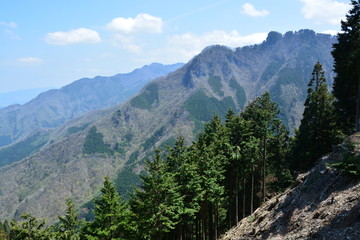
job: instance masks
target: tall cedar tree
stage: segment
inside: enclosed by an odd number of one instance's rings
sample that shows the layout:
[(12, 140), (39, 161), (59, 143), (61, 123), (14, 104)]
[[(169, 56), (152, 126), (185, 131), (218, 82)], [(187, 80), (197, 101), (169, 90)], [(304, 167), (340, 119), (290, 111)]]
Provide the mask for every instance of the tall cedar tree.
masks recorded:
[(278, 117), (279, 111), (276, 103), (271, 101), (269, 92), (265, 92), (265, 93), (258, 97), (252, 102), (248, 105), (245, 108), (241, 115), (245, 120), (252, 122), (252, 129), (254, 136), (260, 140), (260, 157), (258, 163), (261, 167), (260, 166), (261, 184), (261, 196), (260, 201), (264, 203), (266, 196), (267, 192), (266, 188), (267, 164), (268, 158), (272, 156), (272, 152), (269, 148), (269, 143), (273, 140), (275, 127), (279, 121)]
[[(229, 111), (226, 117), (226, 126), (228, 130), (229, 140), (229, 153), (228, 160), (225, 165), (226, 172), (225, 173), (225, 185), (226, 193), (229, 199), (229, 204), (227, 213), (228, 222), (230, 227), (236, 224), (242, 218), (253, 211), (253, 202), (248, 205), (246, 195), (248, 195), (248, 183), (249, 178), (254, 177), (254, 172), (256, 159), (258, 159), (259, 149), (259, 140), (253, 136), (251, 121), (247, 121), (240, 116), (235, 116)], [(250, 183), (250, 189), (254, 190), (254, 185)], [(250, 193), (249, 201), (253, 200), (252, 194)], [(251, 209), (248, 212), (247, 209)]]
[(293, 164), (295, 169), (298, 170), (305, 171), (312, 167), (317, 160), (323, 155), (331, 151), (332, 145), (338, 143), (339, 138), (336, 130), (337, 126), (336, 123), (334, 105), (334, 99), (331, 93), (329, 93), (326, 82), (322, 66), (319, 62), (315, 64), (312, 74), (312, 77), (308, 85), (308, 95), (304, 105), (305, 107), (299, 130), (296, 136), (295, 145), (293, 155)]
[(59, 221), (59, 225), (56, 226), (56, 229), (54, 234), (54, 238), (58, 240), (79, 240), (80, 238), (80, 234), (81, 224), (79, 220), (78, 219), (79, 215), (80, 214), (75, 211), (75, 207), (73, 202), (69, 199), (66, 202), (66, 204), (67, 208), (65, 216), (60, 216), (58, 217)]
[(135, 221), (138, 225), (138, 235), (139, 239), (155, 239), (160, 240), (167, 237), (170, 232), (175, 229), (178, 223), (184, 209), (183, 198), (180, 194), (178, 185), (174, 178), (173, 173), (169, 171), (158, 150), (157, 150), (153, 161), (147, 161), (146, 168), (148, 175), (141, 176), (142, 180), (142, 190), (137, 190), (131, 199), (131, 208), (135, 216)]
[(95, 218), (93, 222), (91, 222), (85, 227), (83, 235), (84, 235), (85, 239), (94, 240), (101, 240), (126, 239), (131, 227), (131, 223), (129, 221), (129, 215), (127, 207), (121, 200), (114, 186), (110, 181), (108, 177), (105, 177), (103, 188), (101, 190), (101, 196), (94, 200), (95, 204)]
[(338, 34), (338, 43), (334, 44), (332, 54), (334, 58), (334, 70), (336, 74), (334, 81), (333, 92), (336, 99), (336, 106), (339, 117), (339, 124), (346, 135), (350, 134), (354, 132), (354, 122), (356, 132), (358, 132), (360, 128), (359, 124), (360, 112), (360, 1), (355, 1), (351, 1), (352, 8), (346, 16), (346, 21), (341, 21), (341, 27), (342, 31)]
[(185, 145), (183, 137), (179, 137), (176, 142), (173, 148), (168, 147), (168, 154), (166, 155), (168, 170), (174, 174), (175, 181), (179, 184), (179, 191), (183, 199), (184, 208), (180, 217), (179, 222), (173, 236), (177, 239), (188, 239), (195, 234), (196, 215), (200, 210), (200, 201), (202, 198), (201, 179), (198, 173), (199, 171), (198, 166), (195, 160), (196, 158), (192, 156), (192, 152)]

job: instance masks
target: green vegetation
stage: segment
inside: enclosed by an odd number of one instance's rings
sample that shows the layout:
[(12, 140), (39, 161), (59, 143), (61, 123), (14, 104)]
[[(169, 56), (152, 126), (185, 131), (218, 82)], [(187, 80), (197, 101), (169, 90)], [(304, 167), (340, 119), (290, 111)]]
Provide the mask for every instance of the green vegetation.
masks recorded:
[(185, 105), (185, 109), (189, 112), (191, 120), (193, 120), (195, 124), (195, 130), (198, 131), (203, 127), (203, 122), (209, 121), (212, 117), (214, 113), (218, 114), (219, 116), (224, 117), (228, 109), (236, 109), (235, 103), (231, 97), (226, 97), (219, 101), (215, 98), (207, 96), (202, 89), (195, 93), (191, 96), (189, 98), (184, 104)]
[(230, 87), (236, 90), (237, 101), (239, 105), (240, 110), (241, 109), (245, 106), (246, 100), (246, 94), (244, 88), (238, 84), (238, 83), (233, 77), (230, 81)]
[(131, 165), (131, 164), (135, 163), (138, 158), (139, 154), (139, 151), (136, 151), (131, 154), (127, 163), (127, 165)]
[(308, 95), (305, 102), (305, 108), (299, 129), (296, 135), (295, 144), (293, 151), (293, 168), (304, 171), (310, 169), (321, 156), (331, 151), (334, 144), (338, 144), (340, 141), (339, 132), (335, 118), (334, 99), (332, 95), (328, 91), (323, 69), (321, 64), (318, 62), (314, 67), (312, 74), (312, 77), (308, 85)]
[(216, 76), (210, 75), (208, 79), (208, 82), (213, 91), (219, 95), (219, 96), (223, 96), (224, 94), (222, 90), (221, 91), (222, 86), (221, 79), (219, 76)]
[(86, 123), (84, 124), (79, 127), (71, 127), (67, 129), (67, 134), (70, 135), (81, 131), (86, 129), (89, 125), (89, 123)]
[(104, 143), (102, 133), (97, 132), (97, 130), (95, 126), (89, 130), (89, 131), (85, 139), (84, 145), (83, 148), (83, 153), (85, 154), (104, 153), (111, 154), (112, 152), (108, 145)]
[(261, 81), (264, 82), (268, 82), (272, 76), (273, 77), (278, 72), (284, 63), (284, 60), (282, 59), (275, 59), (269, 64), (263, 73), (261, 77)]
[(336, 73), (334, 80), (333, 93), (336, 99), (336, 107), (339, 118), (338, 124), (339, 124), (346, 135), (353, 133), (355, 129), (358, 133), (360, 130), (360, 100), (359, 96), (360, 84), (360, 24), (360, 1), (351, 0), (352, 8), (346, 16), (346, 20), (341, 22), (341, 30), (338, 35), (338, 43), (334, 44), (332, 54), (334, 58), (334, 70)]
[[(45, 228), (45, 222), (36, 219), (29, 215), (20, 223), (15, 222), (10, 233), (23, 238), (34, 236), (38, 239), (199, 239), (215, 239), (242, 217), (249, 215), (264, 201), (265, 196), (275, 189), (280, 189), (290, 183), (290, 179), (285, 179), (288, 168), (283, 159), (287, 156), (289, 139), (286, 131), (277, 118), (278, 108), (270, 99), (269, 94), (266, 93), (248, 105), (240, 115), (236, 116), (229, 110), (225, 117), (225, 123), (216, 115), (207, 123), (195, 142), (190, 146), (185, 146), (184, 139), (179, 137), (173, 145), (162, 152), (156, 150), (154, 156), (146, 160), (146, 172), (140, 177), (133, 172), (134, 166), (127, 165), (118, 175), (114, 186), (106, 177), (100, 196), (89, 202), (87, 207), (93, 210), (93, 219), (88, 216), (87, 221), (80, 221), (72, 203), (68, 201), (66, 215), (59, 218), (60, 224)], [(131, 186), (139, 187), (130, 197), (128, 202), (123, 202), (116, 193), (127, 194)], [(92, 139), (102, 140), (102, 135), (93, 128), (88, 132)], [(158, 129), (151, 139), (155, 139), (162, 135), (164, 129)], [(137, 159), (139, 152), (135, 151), (128, 161)], [(172, 137), (166, 142), (173, 142)], [(24, 226), (31, 226), (27, 230)], [(31, 221), (32, 225), (27, 224)]]
[[(330, 151), (332, 144), (338, 143), (340, 134), (336, 126), (341, 126), (343, 132), (349, 131), (349, 118), (345, 118), (345, 124), (338, 124), (342, 117), (348, 117), (340, 96), (335, 104), (333, 96), (328, 92), (325, 76), (321, 64), (316, 63), (308, 87), (308, 94), (304, 104), (305, 109), (299, 130), (293, 139), (280, 119), (278, 105), (270, 99), (270, 94), (266, 92), (252, 101), (237, 115), (230, 109), (236, 106), (230, 96), (220, 100), (207, 96), (204, 90), (196, 91), (185, 103), (185, 108), (197, 126), (204, 123), (203, 131), (198, 134), (198, 138), (189, 146), (185, 145), (185, 141), (181, 136), (177, 139), (170, 138), (164, 142), (172, 145), (165, 148), (156, 149), (152, 158), (150, 149), (165, 135), (165, 127), (158, 128), (144, 143), (143, 148), (147, 153), (140, 163), (145, 159), (145, 170), (140, 177), (134, 173), (135, 166), (141, 153), (139, 149), (133, 152), (123, 170), (119, 172), (114, 185), (106, 177), (100, 196), (94, 199), (89, 205), (93, 204), (93, 218), (83, 222), (78, 220), (79, 216), (71, 202), (67, 202), (67, 209), (65, 217), (59, 217), (59, 225), (46, 227), (45, 221), (36, 219), (30, 215), (24, 215), (19, 223), (14, 221), (10, 227), (0, 222), (0, 237), (15, 239), (134, 239), (144, 240), (155, 239), (159, 240), (176, 239), (205, 239), (214, 240), (244, 217), (248, 216), (271, 196), (282, 191), (292, 183), (293, 179), (291, 170), (305, 171), (314, 166), (316, 160), (322, 155)], [(330, 166), (357, 178), (360, 177), (360, 154), (355, 153), (355, 146), (349, 145), (341, 160)], [(89, 154), (98, 152), (105, 153), (111, 152), (103, 140), (103, 135), (93, 127), (89, 132), (84, 144), (84, 153)], [(148, 110), (157, 99), (157, 85), (152, 88), (150, 84), (142, 94), (133, 99), (132, 104)], [(298, 79), (300, 68), (293, 69), (287, 68), (279, 71), (282, 84), (294, 84), (294, 78), (300, 89), (303, 83)], [(355, 63), (360, 55), (360, 45), (356, 47), (345, 63), (340, 60), (336, 63), (342, 69), (355, 69)], [(354, 7), (347, 18), (348, 22), (341, 23), (348, 27), (341, 36), (357, 26), (347, 25), (356, 16), (358, 21), (360, 14), (360, 2), (352, 1)], [(243, 101), (243, 90), (233, 78), (229, 85), (239, 93), (238, 102)], [(345, 89), (354, 88), (354, 82), (346, 81), (340, 73), (337, 86), (346, 85)], [(221, 81), (215, 77), (208, 82), (215, 92), (221, 90)], [(117, 193), (127, 194), (133, 184), (139, 187), (124, 202)], [(122, 154), (127, 140), (133, 137), (128, 136), (114, 148)], [(275, 64), (262, 77), (268, 79), (271, 73), (281, 66)], [(318, 171), (307, 180), (309, 185), (322, 175)], [(344, 43), (340, 40), (334, 51), (334, 56), (338, 53)], [(276, 43), (278, 36), (273, 34), (268, 44)], [(272, 92), (279, 94), (280, 89), (273, 87)], [(308, 31), (305, 37), (313, 37), (313, 32)], [(342, 111), (338, 120), (336, 111)], [(359, 77), (357, 69), (352, 72)]]
[(147, 139), (143, 145), (145, 151), (146, 150), (147, 150), (154, 146), (157, 141), (162, 137), (165, 131), (165, 127), (164, 126), (162, 127), (156, 131), (155, 132), (152, 136)]
[(125, 166), (117, 175), (117, 176), (114, 182), (117, 190), (124, 198), (125, 199), (129, 199), (130, 194), (134, 189), (139, 187), (141, 183), (141, 180), (138, 174), (134, 173), (133, 168), (133, 166)]
[(127, 145), (127, 143), (123, 141), (119, 142), (117, 142), (114, 147), (114, 151), (118, 153), (123, 156), (125, 155), (125, 148)]
[(355, 178), (360, 178), (360, 154), (355, 152), (355, 145), (353, 144), (347, 144), (346, 148), (346, 152), (343, 155), (341, 160), (335, 163), (330, 165), (331, 167), (343, 172)]
[(22, 159), (37, 151), (43, 146), (47, 143), (47, 136), (41, 135), (40, 132), (29, 137), (24, 140), (13, 145), (2, 149), (0, 151), (0, 167), (13, 163)]
[(144, 92), (139, 95), (135, 97), (131, 100), (131, 104), (134, 108), (135, 107), (143, 109), (150, 109), (150, 108), (152, 105), (153, 104), (159, 100), (158, 91), (159, 89), (157, 84), (156, 83), (152, 83), (146, 87)]

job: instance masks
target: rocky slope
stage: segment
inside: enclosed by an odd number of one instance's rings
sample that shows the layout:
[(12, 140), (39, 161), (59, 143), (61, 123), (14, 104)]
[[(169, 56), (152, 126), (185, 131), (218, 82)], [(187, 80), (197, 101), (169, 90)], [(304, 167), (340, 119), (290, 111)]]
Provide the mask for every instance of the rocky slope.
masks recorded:
[(125, 101), (131, 96), (137, 93), (147, 82), (177, 69), (184, 64), (163, 65), (156, 62), (126, 74), (120, 74), (110, 77), (103, 77), (99, 76), (91, 79), (87, 78), (81, 79), (59, 89), (55, 89), (44, 92), (34, 99), (23, 105), (13, 105), (0, 109), (0, 146), (4, 146), (16, 141), (30, 134), (39, 129), (57, 127), (69, 120), (82, 115), (92, 110), (113, 106)]
[(297, 178), (296, 185), (283, 193), (274, 197), (265, 203), (250, 216), (240, 221), (238, 225), (224, 235), (220, 240), (241, 239), (268, 239), (279, 240), (308, 239), (340, 240), (351, 239), (360, 239), (360, 181), (352, 178), (328, 166), (330, 164), (339, 160), (343, 157), (345, 152), (349, 151), (348, 147), (350, 143), (356, 146), (355, 151), (358, 155), (360, 152), (360, 133), (347, 138), (343, 144), (338, 146), (331, 155), (323, 157), (313, 169), (307, 173), (301, 175)]
[[(210, 120), (214, 113), (224, 116), (230, 107), (236, 112), (241, 110), (246, 103), (267, 90), (279, 104), (283, 118), (290, 128), (298, 123), (301, 116), (308, 83), (314, 64), (318, 61), (322, 62), (331, 84), (331, 47), (335, 39), (329, 35), (319, 34), (309, 30), (303, 30), (298, 32), (289, 32), (283, 35), (272, 31), (265, 42), (259, 45), (233, 49), (222, 46), (209, 47), (181, 68), (146, 85), (137, 96), (98, 118), (83, 117), (80, 121), (73, 120), (72, 125), (62, 126), (59, 135), (52, 135), (51, 140), (37, 152), (22, 160), (0, 168), (0, 219), (16, 217), (25, 212), (32, 212), (41, 217), (49, 217), (53, 219), (63, 211), (66, 198), (74, 197), (78, 206), (91, 199), (98, 191), (104, 176), (108, 175), (113, 179), (122, 194), (138, 181), (138, 173), (143, 171), (144, 159), (151, 155), (155, 147), (173, 143), (176, 137), (181, 135), (189, 141), (194, 139), (197, 130), (201, 129), (204, 122)], [(87, 139), (94, 139), (92, 133), (99, 138), (90, 144), (101, 145), (101, 150), (87, 152), (84, 148)]]

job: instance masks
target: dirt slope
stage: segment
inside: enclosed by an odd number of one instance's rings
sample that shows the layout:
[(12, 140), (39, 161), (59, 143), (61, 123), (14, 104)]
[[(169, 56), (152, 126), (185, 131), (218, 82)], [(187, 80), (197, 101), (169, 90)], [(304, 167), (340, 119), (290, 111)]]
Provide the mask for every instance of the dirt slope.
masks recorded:
[(221, 239), (225, 240), (234, 239), (232, 240), (277, 239), (281, 240), (310, 239), (339, 240), (346, 239), (360, 239), (360, 181), (353, 179), (346, 175), (328, 167), (327, 165), (342, 158), (343, 154), (348, 150), (347, 146), (351, 143), (355, 145), (355, 151), (360, 153), (360, 133), (349, 137), (340, 145), (336, 147), (331, 155), (323, 157), (316, 166), (310, 172), (303, 174), (298, 177), (294, 187), (279, 195), (272, 198), (250, 216), (240, 221), (238, 225), (226, 233)]

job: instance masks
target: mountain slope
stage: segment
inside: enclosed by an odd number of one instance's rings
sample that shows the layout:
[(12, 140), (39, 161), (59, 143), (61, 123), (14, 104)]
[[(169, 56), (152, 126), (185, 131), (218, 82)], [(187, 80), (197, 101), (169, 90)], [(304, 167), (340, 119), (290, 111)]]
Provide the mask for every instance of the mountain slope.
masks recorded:
[[(259, 45), (240, 48), (234, 50), (221, 46), (209, 47), (181, 68), (146, 85), (139, 94), (117, 108), (110, 114), (106, 114), (95, 122), (87, 122), (86, 117), (70, 126), (63, 126), (61, 131), (70, 133), (56, 138), (32, 156), (10, 165), (0, 168), (0, 218), (9, 218), (16, 217), (25, 212), (33, 212), (42, 217), (48, 216), (52, 219), (63, 210), (65, 199), (71, 197), (75, 199), (78, 206), (87, 201), (98, 191), (103, 178), (106, 174), (114, 179), (121, 193), (125, 193), (138, 179), (137, 174), (143, 171), (144, 160), (152, 153), (154, 148), (173, 142), (176, 137), (181, 135), (189, 141), (194, 139), (196, 131), (201, 128), (203, 123), (211, 118), (214, 112), (224, 116), (229, 107), (239, 112), (246, 103), (268, 89), (283, 111), (283, 118), (291, 128), (299, 122), (302, 111), (302, 105), (306, 95), (307, 83), (310, 77), (313, 65), (319, 60), (330, 77), (332, 64), (331, 47), (335, 39), (329, 35), (317, 34), (309, 30), (282, 34), (271, 32), (265, 42)], [(98, 146), (90, 149), (84, 146)]]
[(354, 144), (356, 147), (355, 152), (359, 154), (360, 146), (360, 134), (356, 134), (346, 139), (344, 143), (336, 148), (334, 153), (321, 159), (317, 166), (307, 173), (299, 176), (297, 180), (298, 185), (271, 199), (255, 211), (254, 214), (240, 221), (238, 225), (229, 231), (221, 238), (222, 240), (239, 239), (282, 239), (286, 240), (295, 239), (326, 239), (331, 240), (360, 239), (360, 182), (350, 178), (343, 173), (339, 172), (326, 166), (340, 160), (348, 150), (347, 146)]
[(131, 96), (138, 92), (144, 84), (151, 80), (164, 75), (179, 68), (183, 64), (165, 65), (154, 63), (126, 74), (120, 74), (110, 77), (96, 77), (92, 79), (85, 78), (81, 79), (59, 89), (50, 90), (41, 94), (29, 102), (23, 105), (12, 105), (6, 108), (0, 109), (0, 146), (6, 145), (26, 136), (36, 130), (42, 128), (54, 128), (64, 123), (69, 120), (79, 116), (92, 110), (113, 106), (125, 101)]
[(43, 92), (52, 89), (50, 88), (37, 88), (33, 89), (27, 89), (14, 91), (8, 92), (0, 93), (0, 108), (3, 108), (10, 105), (17, 104), (23, 104), (29, 101), (34, 98), (39, 94)]

